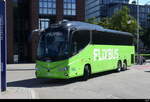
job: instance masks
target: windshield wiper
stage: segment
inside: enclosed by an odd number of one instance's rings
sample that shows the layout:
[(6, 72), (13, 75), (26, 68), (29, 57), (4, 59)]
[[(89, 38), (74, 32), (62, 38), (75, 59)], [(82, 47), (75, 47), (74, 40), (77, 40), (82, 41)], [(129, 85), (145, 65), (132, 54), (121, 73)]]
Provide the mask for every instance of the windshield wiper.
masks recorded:
[(64, 56), (54, 57), (42, 56), (44, 57), (38, 57), (38, 60), (45, 61), (49, 61), (47, 60), (54, 61), (64, 60), (68, 58), (68, 56)]
[(44, 61), (48, 60), (51, 60), (51, 58), (46, 56), (42, 56), (41, 58), (41, 56), (36, 59)]

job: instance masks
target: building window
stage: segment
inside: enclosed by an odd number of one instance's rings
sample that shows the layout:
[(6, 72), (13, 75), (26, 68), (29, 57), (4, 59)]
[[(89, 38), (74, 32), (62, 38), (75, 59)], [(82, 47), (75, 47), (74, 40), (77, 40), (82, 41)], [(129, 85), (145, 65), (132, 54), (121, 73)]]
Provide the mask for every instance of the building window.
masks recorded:
[(76, 0), (64, 0), (64, 15), (73, 16), (77, 15), (76, 14)]
[(56, 0), (39, 0), (39, 14), (48, 14), (55, 15), (56, 13)]
[(39, 29), (43, 29), (41, 30), (48, 28), (49, 26), (49, 24), (50, 20), (48, 19), (39, 19)]

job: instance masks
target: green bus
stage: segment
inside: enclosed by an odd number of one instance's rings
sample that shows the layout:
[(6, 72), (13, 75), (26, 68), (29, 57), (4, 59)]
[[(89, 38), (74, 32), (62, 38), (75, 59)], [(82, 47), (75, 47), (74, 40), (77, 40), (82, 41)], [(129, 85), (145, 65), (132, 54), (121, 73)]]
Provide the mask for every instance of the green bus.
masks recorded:
[(135, 62), (135, 48), (133, 44), (133, 38), (132, 34), (125, 32), (118, 31), (114, 30), (106, 29), (100, 26), (77, 21), (63, 21), (56, 24), (51, 24), (50, 27), (41, 32), (37, 50), (36, 72), (36, 77), (39, 78), (45, 78), (64, 79), (68, 79), (78, 77), (82, 77), (83, 80), (88, 80), (91, 74), (93, 74), (106, 71), (115, 70), (119, 72), (122, 71), (127, 70), (127, 66), (132, 66)]

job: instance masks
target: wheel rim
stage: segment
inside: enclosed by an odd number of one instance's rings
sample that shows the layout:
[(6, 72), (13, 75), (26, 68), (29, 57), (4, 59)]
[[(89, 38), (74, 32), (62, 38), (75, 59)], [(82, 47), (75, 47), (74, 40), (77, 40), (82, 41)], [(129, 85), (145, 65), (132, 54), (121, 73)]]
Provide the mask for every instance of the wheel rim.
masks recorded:
[(120, 72), (121, 70), (121, 63), (119, 61), (118, 66), (118, 67), (117, 71)]
[(125, 61), (123, 65), (123, 70), (127, 70), (127, 65)]

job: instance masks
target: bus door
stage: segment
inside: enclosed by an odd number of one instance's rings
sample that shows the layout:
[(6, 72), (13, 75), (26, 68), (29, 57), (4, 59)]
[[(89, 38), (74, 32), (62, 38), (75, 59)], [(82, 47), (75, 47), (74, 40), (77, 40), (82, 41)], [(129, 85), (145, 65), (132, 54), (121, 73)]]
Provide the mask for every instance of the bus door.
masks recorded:
[(91, 57), (89, 52), (90, 50), (88, 47), (88, 45), (90, 41), (90, 31), (84, 30), (81, 30), (74, 32), (72, 36), (72, 46), (71, 44), (72, 48), (71, 47), (72, 51), (72, 55), (76, 57), (76, 59), (80, 62), (76, 64), (81, 64), (77, 66), (82, 66), (84, 69), (84, 64), (91, 63), (89, 61), (90, 57)]

